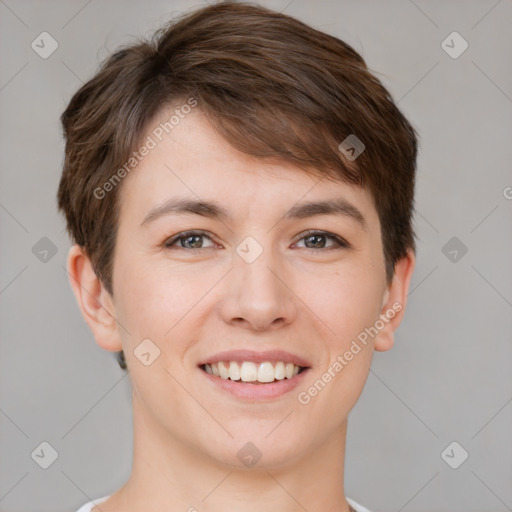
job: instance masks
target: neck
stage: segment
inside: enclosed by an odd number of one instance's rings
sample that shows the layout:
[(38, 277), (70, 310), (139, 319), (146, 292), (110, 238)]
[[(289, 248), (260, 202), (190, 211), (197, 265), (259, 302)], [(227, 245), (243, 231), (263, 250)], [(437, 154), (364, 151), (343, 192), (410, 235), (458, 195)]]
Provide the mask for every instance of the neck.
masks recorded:
[(130, 510), (134, 512), (152, 510), (200, 512), (219, 512), (227, 510), (242, 510), (246, 512), (258, 512), (265, 508), (287, 512), (295, 512), (305, 510), (323, 510), (327, 512), (347, 512), (351, 510), (344, 496), (344, 464), (347, 420), (328, 438), (324, 439), (306, 453), (296, 454), (294, 459), (261, 467), (235, 467), (227, 461), (216, 460), (197, 447), (162, 429), (134, 399), (134, 452), (131, 476), (124, 486), (109, 500), (108, 510)]

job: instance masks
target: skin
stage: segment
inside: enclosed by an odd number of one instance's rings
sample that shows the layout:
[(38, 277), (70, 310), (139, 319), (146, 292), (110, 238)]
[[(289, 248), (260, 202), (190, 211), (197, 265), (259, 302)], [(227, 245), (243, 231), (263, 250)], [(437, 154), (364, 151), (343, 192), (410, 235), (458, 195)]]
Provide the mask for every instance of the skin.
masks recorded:
[[(366, 189), (314, 177), (287, 163), (257, 160), (234, 149), (214, 131), (198, 107), (177, 125), (122, 182), (119, 229), (114, 257), (113, 296), (109, 295), (92, 270), (89, 259), (76, 244), (69, 252), (68, 265), (71, 283), (83, 315), (100, 346), (108, 351), (125, 350), (132, 386), (134, 426), (134, 456), (131, 476), (124, 486), (100, 506), (102, 511), (192, 510), (206, 511), (317, 510), (349, 512), (343, 486), (347, 417), (359, 397), (367, 379), (374, 350), (383, 351), (392, 348), (394, 333), (402, 319), (415, 260), (412, 252), (397, 263), (392, 283), (387, 285), (379, 220), (371, 195)], [(273, 400), (262, 402), (242, 401), (211, 385), (197, 365), (201, 359), (221, 351), (242, 348), (260, 351), (277, 348), (297, 354), (311, 362), (311, 370), (299, 388)], [(397, 302), (403, 307), (366, 346), (306, 405), (299, 403), (297, 394), (308, 389), (350, 346), (353, 340)], [(152, 208), (175, 195), (219, 201), (231, 214), (233, 219), (223, 221), (196, 215), (168, 214), (141, 226), (142, 220)], [(330, 214), (290, 220), (281, 218), (288, 209), (300, 202), (341, 197), (353, 204), (366, 218), (366, 230), (350, 216)], [(134, 349), (147, 337), (160, 349), (160, 356), (149, 366), (144, 366), (134, 355)], [(264, 252), (250, 265), (234, 251), (247, 236), (255, 238)], [(236, 454), (250, 440), (263, 455), (255, 466), (246, 467)], [(163, 245), (170, 237), (185, 230), (207, 230), (208, 237), (178, 241), (171, 249)], [(351, 246), (341, 248), (328, 236), (316, 241), (303, 232), (310, 229), (327, 231), (345, 239)], [(155, 124), (169, 118), (169, 111), (162, 111)]]

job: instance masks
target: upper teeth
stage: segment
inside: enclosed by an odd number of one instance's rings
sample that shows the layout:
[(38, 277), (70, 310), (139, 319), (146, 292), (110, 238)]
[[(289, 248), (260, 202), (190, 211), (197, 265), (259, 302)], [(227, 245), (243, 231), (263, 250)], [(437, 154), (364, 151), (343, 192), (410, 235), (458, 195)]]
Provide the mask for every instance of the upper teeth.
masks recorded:
[(245, 361), (241, 363), (231, 362), (208, 363), (204, 365), (206, 372), (220, 377), (225, 380), (240, 380), (246, 382), (252, 382), (257, 381), (263, 383), (271, 382), (275, 380), (281, 380), (285, 378), (291, 378), (299, 373), (301, 367), (290, 363), (277, 362), (274, 367), (273, 362), (264, 362), (257, 365), (257, 363)]

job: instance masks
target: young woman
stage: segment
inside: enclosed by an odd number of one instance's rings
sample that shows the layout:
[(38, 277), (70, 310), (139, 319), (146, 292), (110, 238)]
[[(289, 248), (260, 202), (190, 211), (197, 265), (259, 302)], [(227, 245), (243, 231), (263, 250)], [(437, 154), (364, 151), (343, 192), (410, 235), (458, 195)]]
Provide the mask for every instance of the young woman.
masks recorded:
[(293, 18), (254, 5), (226, 2), (196, 10), (158, 31), (152, 39), (119, 50), (106, 61), (97, 74), (76, 93), (62, 116), (67, 150), (57, 199), (74, 243), (67, 258), (71, 284), (84, 317), (102, 349), (116, 352), (132, 383), (134, 445), (132, 475), (120, 490), (83, 506), (79, 512), (194, 511), (368, 511), (344, 494), (344, 459), (348, 416), (363, 390), (374, 350), (388, 351), (403, 315), (414, 262), (413, 204), (417, 143), (415, 131), (352, 47)]

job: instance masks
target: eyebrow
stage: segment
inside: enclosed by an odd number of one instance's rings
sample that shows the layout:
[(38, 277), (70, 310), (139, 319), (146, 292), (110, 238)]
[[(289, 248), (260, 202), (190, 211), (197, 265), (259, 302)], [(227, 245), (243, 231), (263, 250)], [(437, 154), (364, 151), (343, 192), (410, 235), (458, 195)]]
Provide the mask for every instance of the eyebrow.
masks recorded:
[[(215, 201), (208, 201), (176, 197), (167, 200), (154, 208), (146, 215), (141, 224), (143, 226), (160, 217), (173, 214), (191, 214), (221, 220), (229, 220), (231, 216), (228, 210)], [(363, 229), (367, 230), (367, 223), (365, 218), (361, 212), (354, 205), (342, 198), (338, 199), (301, 203), (294, 206), (287, 211), (283, 218), (288, 219), (301, 219), (321, 215), (341, 215), (351, 218), (357, 222)]]

